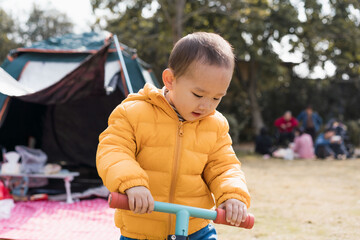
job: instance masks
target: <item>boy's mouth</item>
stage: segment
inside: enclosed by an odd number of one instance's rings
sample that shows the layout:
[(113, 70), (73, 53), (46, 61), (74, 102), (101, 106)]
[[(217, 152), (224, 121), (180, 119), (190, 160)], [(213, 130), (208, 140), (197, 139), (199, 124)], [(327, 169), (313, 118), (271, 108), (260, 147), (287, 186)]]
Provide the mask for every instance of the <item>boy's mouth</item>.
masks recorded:
[(195, 117), (200, 117), (201, 115), (201, 113), (193, 112), (192, 111), (192, 115)]

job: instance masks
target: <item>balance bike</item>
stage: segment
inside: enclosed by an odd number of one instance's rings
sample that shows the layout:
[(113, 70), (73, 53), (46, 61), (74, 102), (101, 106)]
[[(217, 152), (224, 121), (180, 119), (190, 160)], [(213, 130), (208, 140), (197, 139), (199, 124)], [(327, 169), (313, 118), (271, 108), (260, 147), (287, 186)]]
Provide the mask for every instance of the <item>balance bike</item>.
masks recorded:
[[(206, 219), (213, 220), (214, 223), (227, 225), (234, 226), (226, 221), (226, 213), (224, 209), (217, 208), (215, 211), (211, 210), (193, 207), (176, 204), (154, 201), (154, 211), (173, 214), (176, 214), (175, 235), (168, 235), (168, 240), (186, 240), (188, 235), (188, 231), (189, 217), (203, 218)], [(114, 208), (126, 210), (130, 210), (128, 202), (128, 198), (126, 195), (115, 192), (111, 192), (109, 196), (108, 201), (110, 208)], [(245, 221), (241, 223), (239, 227), (250, 229), (254, 226), (254, 216), (249, 213)]]

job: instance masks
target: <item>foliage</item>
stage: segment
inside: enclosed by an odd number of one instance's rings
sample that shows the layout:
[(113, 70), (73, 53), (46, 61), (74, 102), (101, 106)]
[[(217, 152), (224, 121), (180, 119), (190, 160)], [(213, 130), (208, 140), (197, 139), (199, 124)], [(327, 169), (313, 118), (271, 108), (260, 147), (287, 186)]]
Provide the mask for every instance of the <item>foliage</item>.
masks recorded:
[(6, 57), (9, 51), (17, 46), (18, 45), (11, 40), (10, 40), (8, 36), (10, 34), (13, 32), (14, 23), (13, 19), (9, 16), (1, 9), (0, 10), (0, 64)]
[[(218, 109), (228, 114), (231, 123), (240, 134), (241, 139), (251, 140), (255, 129), (263, 125), (272, 126), (274, 120), (286, 110), (292, 110), (295, 116), (310, 102), (325, 120), (333, 117), (347, 119), (360, 119), (360, 113), (356, 104), (360, 100), (356, 93), (360, 90), (359, 67), (360, 21), (359, 4), (358, 0), (328, 0), (330, 1), (304, 0), (293, 1), (287, 0), (217, 0), (176, 0), (171, 2), (163, 0), (91, 0), (94, 10), (109, 8), (117, 17), (107, 20), (108, 24), (106, 29), (120, 36), (120, 40), (131, 47), (138, 49), (142, 58), (154, 65), (156, 76), (161, 76), (161, 71), (167, 66), (167, 59), (172, 45), (179, 37), (195, 31), (207, 31), (219, 33), (233, 45), (238, 63), (228, 95), (224, 99)], [(299, 76), (292, 70), (297, 63), (287, 63), (282, 61), (273, 47), (287, 41), (290, 47), (289, 52), (301, 52), (300, 63), (306, 63), (311, 71), (317, 67), (332, 63), (336, 68), (335, 76), (324, 79), (307, 79)], [(153, 15), (145, 15), (144, 11), (150, 9)]]
[(350, 142), (356, 146), (359, 146), (360, 144), (360, 119), (358, 120), (351, 120), (345, 123), (348, 128), (348, 133), (350, 140)]
[(44, 40), (53, 37), (59, 36), (67, 33), (71, 33), (73, 28), (73, 23), (68, 19), (67, 15), (58, 11), (54, 9), (46, 10), (40, 9), (37, 5), (33, 5), (33, 7), (25, 26), (19, 28), (18, 32), (20, 33), (21, 39), (21, 44), (29, 45), (34, 42)]
[(329, 0), (328, 5), (330, 12), (324, 12), (324, 5), (315, 0), (303, 0), (306, 10), (306, 19), (301, 26), (302, 32), (299, 36), (304, 52), (304, 60), (307, 61), (312, 68), (317, 65), (324, 66), (325, 62), (330, 61), (337, 67), (336, 73), (334, 79), (339, 80), (359, 79), (360, 69), (359, 65), (360, 57), (359, 42), (360, 44), (360, 18), (359, 14), (360, 4), (359, 0)]
[(10, 16), (6, 14), (4, 10), (0, 9), (0, 61), (2, 62), (6, 57), (10, 50), (20, 46), (29, 45), (35, 41), (39, 41), (64, 34), (72, 32), (73, 24), (65, 14), (53, 9), (47, 10), (43, 10), (34, 4), (32, 10), (25, 24), (21, 24)]

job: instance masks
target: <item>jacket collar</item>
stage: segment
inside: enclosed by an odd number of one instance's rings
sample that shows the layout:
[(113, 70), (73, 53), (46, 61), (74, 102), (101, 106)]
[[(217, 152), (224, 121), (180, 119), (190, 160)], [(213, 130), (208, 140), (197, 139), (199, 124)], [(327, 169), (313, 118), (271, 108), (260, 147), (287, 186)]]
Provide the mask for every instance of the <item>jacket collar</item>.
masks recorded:
[[(179, 118), (177, 114), (173, 108), (169, 103), (164, 96), (163, 91), (163, 89), (159, 89), (152, 85), (153, 84), (146, 83), (143, 89), (142, 89), (137, 93), (127, 95), (129, 96), (122, 102), (128, 102), (137, 100), (144, 101), (148, 102), (160, 108), (170, 117), (178, 121), (179, 121)], [(208, 115), (197, 120), (196, 121), (202, 120), (204, 118), (215, 114), (215, 110), (214, 112), (209, 115)], [(187, 122), (189, 121), (184, 121)]]

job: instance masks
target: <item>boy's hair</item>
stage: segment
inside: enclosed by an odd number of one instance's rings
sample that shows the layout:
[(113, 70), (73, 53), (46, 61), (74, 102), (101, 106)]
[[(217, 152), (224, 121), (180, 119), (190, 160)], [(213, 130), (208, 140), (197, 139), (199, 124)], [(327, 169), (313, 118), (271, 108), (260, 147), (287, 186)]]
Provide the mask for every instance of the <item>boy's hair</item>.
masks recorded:
[(173, 48), (169, 58), (169, 68), (173, 70), (174, 76), (177, 77), (184, 75), (189, 66), (195, 61), (198, 61), (204, 64), (214, 65), (234, 69), (234, 55), (232, 47), (228, 42), (219, 35), (214, 33), (197, 32), (195, 33), (189, 34), (178, 41)]

